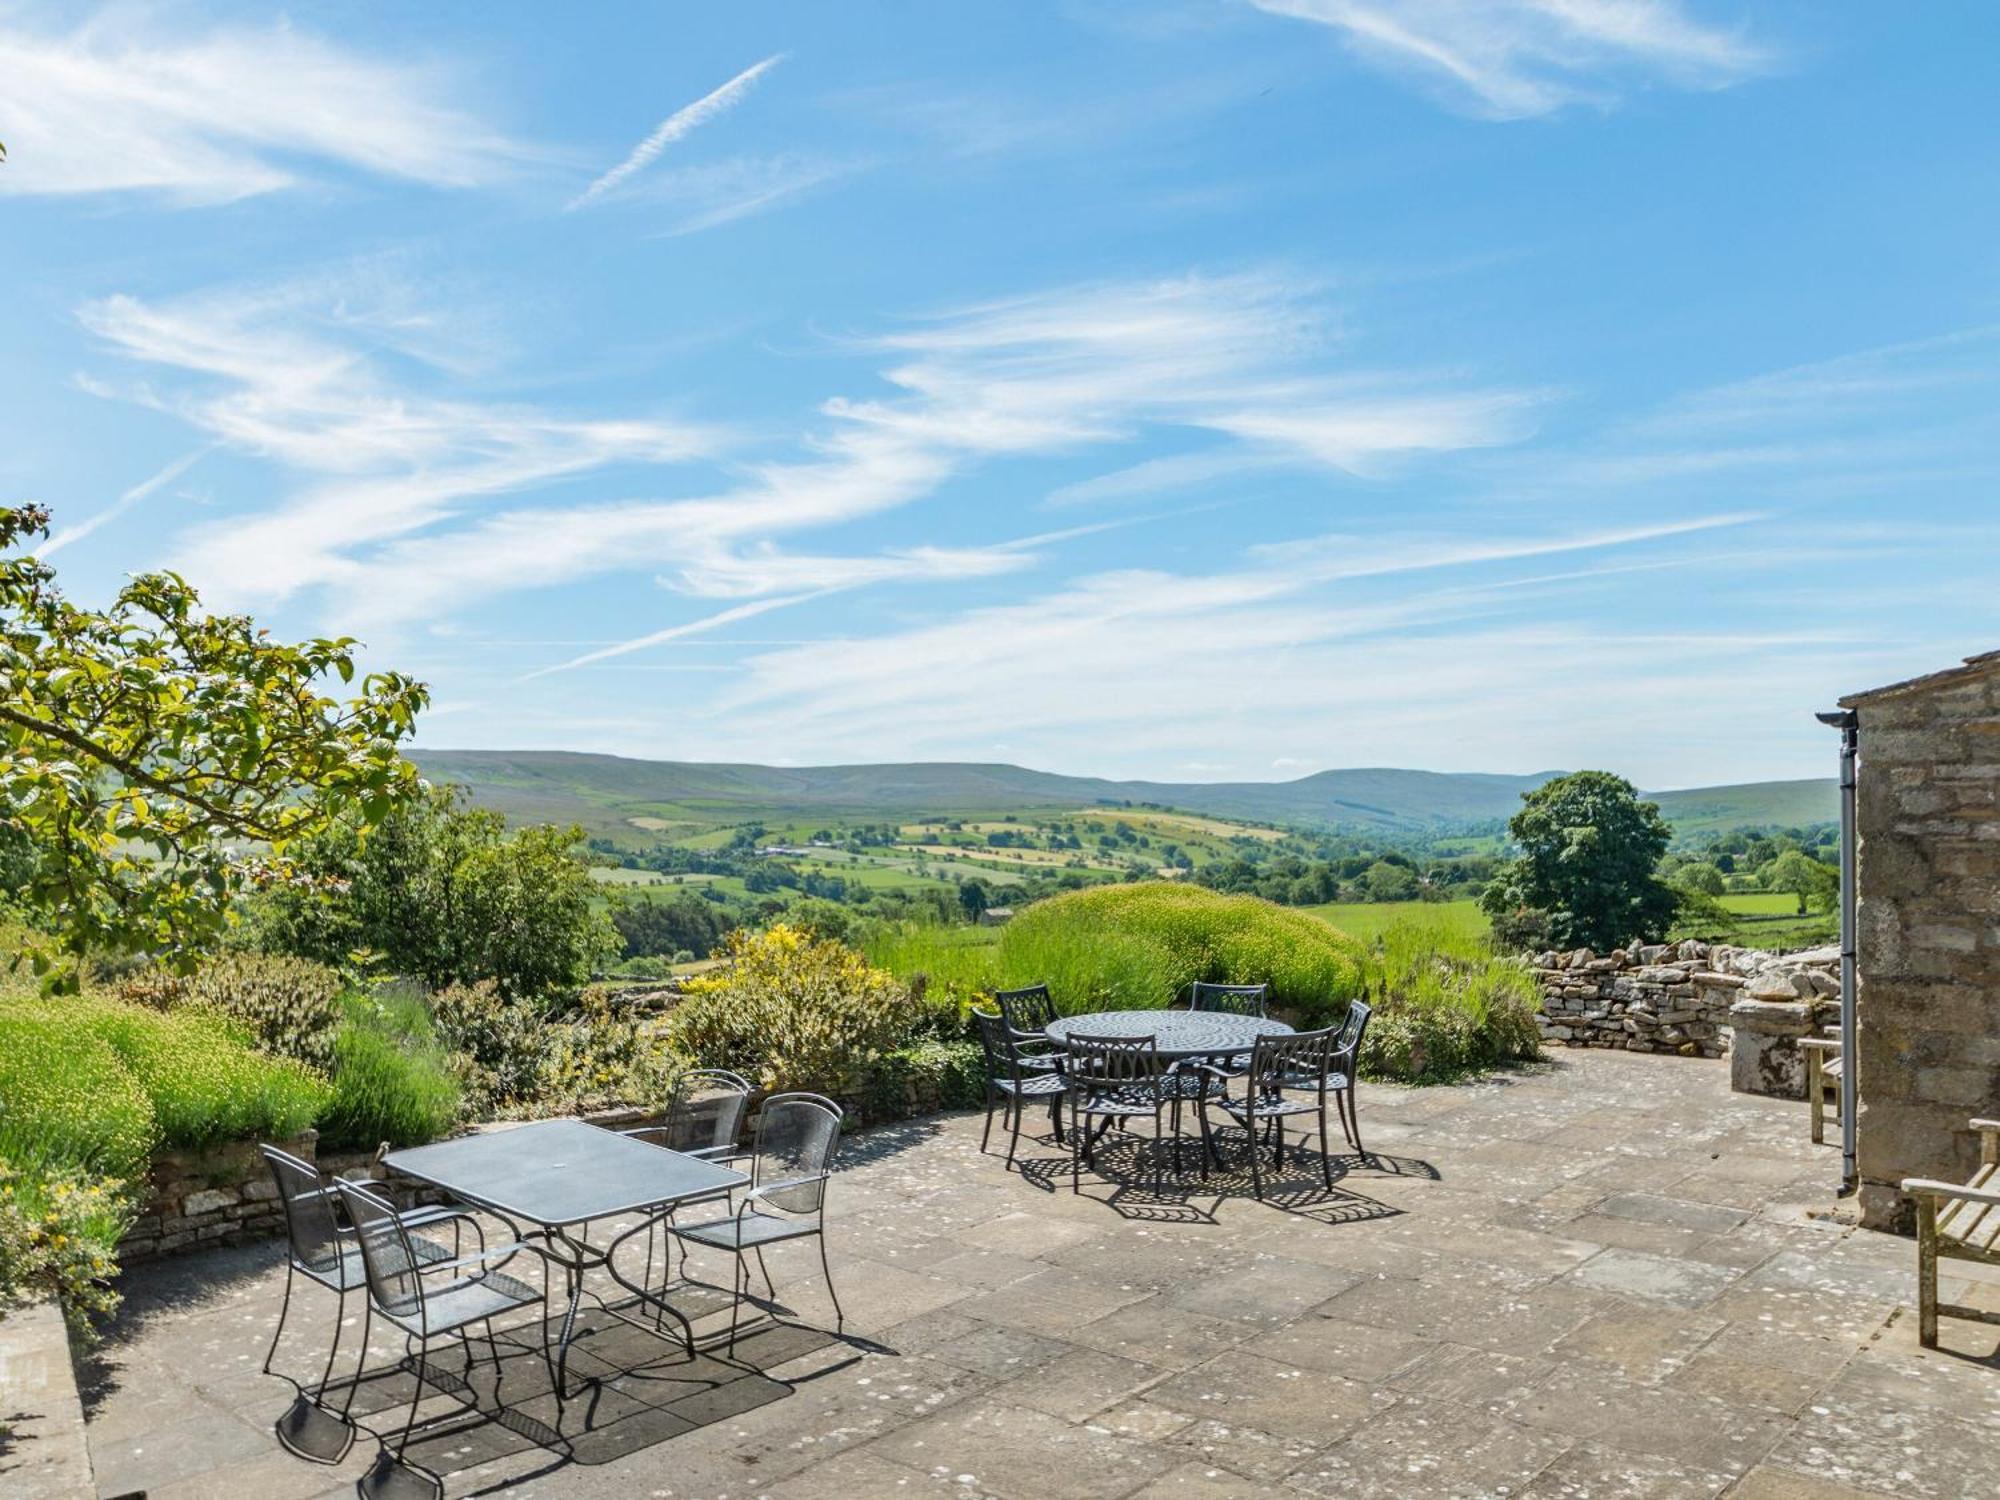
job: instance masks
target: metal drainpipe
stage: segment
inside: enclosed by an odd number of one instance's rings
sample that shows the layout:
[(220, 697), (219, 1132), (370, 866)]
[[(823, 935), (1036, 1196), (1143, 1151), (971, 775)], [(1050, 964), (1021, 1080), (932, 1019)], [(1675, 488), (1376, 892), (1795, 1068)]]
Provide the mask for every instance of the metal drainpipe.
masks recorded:
[(1856, 1008), (1857, 994), (1857, 897), (1856, 769), (1860, 723), (1858, 713), (1849, 709), (1818, 714), (1819, 721), (1841, 731), (1840, 774), (1841, 997), (1840, 1002), (1843, 1067), (1840, 1082), (1840, 1116), (1843, 1162), (1841, 1196), (1853, 1193), (1858, 1185), (1856, 1098), (1858, 1075)]

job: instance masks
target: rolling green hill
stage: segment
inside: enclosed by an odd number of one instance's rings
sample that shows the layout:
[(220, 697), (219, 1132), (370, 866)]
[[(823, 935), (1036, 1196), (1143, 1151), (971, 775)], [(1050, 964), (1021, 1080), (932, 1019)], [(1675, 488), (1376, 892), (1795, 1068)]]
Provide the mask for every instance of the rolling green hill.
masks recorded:
[[(435, 750), (413, 756), (428, 777), (464, 784), (476, 800), (518, 821), (575, 821), (599, 833), (680, 838), (708, 828), (753, 821), (911, 819), (1089, 807), (1102, 804), (1153, 803), (1220, 818), (1376, 832), (1436, 832), (1503, 819), (1518, 808), (1521, 795), (1555, 775), (1452, 774), (1385, 768), (1331, 769), (1288, 782), (1198, 784), (1073, 777), (1002, 764), (944, 762), (813, 767), (650, 761), (587, 753)], [(1663, 810), (1683, 833), (1755, 824), (1800, 825), (1836, 815), (1832, 781), (1789, 781), (1658, 793)]]

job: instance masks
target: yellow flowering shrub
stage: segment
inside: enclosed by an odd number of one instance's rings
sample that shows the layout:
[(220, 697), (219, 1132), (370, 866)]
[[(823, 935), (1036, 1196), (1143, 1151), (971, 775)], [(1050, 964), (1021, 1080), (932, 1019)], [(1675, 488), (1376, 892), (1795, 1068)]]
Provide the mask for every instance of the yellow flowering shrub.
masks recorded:
[(117, 1269), (115, 1253), (117, 1243), (132, 1221), (130, 1198), (117, 1183), (62, 1169), (39, 1175), (22, 1174), (0, 1158), (0, 1304), (53, 1294), (58, 1297), (73, 1332), (85, 1345), (95, 1340), (94, 1326), (115, 1312), (121, 1299), (109, 1284)]
[(861, 1088), (880, 1059), (907, 1039), (920, 1016), (921, 1004), (901, 981), (846, 946), (781, 924), (756, 934), (732, 932), (724, 949), (725, 967), (693, 981), (670, 1023), (673, 1045), (693, 1066), (727, 1068), (768, 1089), (802, 1089), (838, 1094)]

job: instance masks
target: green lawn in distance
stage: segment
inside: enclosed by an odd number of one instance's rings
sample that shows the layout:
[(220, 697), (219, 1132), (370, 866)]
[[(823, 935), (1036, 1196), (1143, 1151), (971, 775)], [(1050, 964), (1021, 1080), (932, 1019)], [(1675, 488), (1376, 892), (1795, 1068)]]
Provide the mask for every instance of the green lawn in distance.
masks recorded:
[(1483, 937), (1489, 930), (1489, 921), (1474, 899), (1447, 902), (1412, 901), (1373, 903), (1330, 903), (1302, 908), (1363, 942), (1373, 942), (1386, 928), (1401, 922), (1442, 925), (1454, 931)]

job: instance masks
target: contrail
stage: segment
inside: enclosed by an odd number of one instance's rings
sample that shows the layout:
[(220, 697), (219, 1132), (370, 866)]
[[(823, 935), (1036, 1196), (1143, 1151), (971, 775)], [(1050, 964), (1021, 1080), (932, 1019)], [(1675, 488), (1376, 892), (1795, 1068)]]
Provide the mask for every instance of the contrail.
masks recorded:
[(738, 103), (759, 77), (783, 60), (785, 55), (780, 52), (753, 65), (707, 95), (668, 117), (620, 163), (597, 179), (567, 205), (566, 211), (573, 211), (591, 203), (648, 165), (672, 144)]
[(202, 447), (174, 460), (153, 475), (127, 490), (108, 506), (83, 521), (59, 531), (34, 552), (37, 557), (45, 559), (75, 542), (81, 540), (176, 479), (209, 451), (210, 447)]

